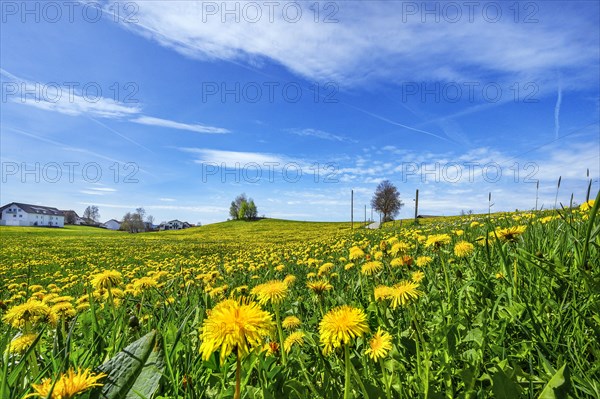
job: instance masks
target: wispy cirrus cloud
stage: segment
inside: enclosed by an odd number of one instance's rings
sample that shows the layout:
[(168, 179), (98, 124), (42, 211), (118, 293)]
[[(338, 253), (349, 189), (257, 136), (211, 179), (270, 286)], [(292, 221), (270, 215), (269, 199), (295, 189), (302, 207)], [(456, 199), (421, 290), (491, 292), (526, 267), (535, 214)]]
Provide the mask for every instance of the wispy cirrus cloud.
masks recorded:
[(102, 196), (109, 194), (111, 194), (117, 192), (117, 190), (113, 188), (109, 187), (89, 187), (86, 189), (80, 190), (80, 193), (89, 195)]
[[(381, 7), (383, 2), (336, 2), (329, 23), (324, 23), (322, 14), (315, 22), (314, 5), (297, 3), (302, 17), (292, 23), (279, 5), (272, 14), (263, 8), (258, 20), (245, 19), (240, 11), (238, 17), (225, 15), (223, 3), (211, 3), (214, 12), (208, 13), (206, 2), (198, 1), (173, 2), (154, 1), (140, 3), (136, 15), (139, 22), (126, 27), (187, 56), (206, 60), (219, 59), (242, 64), (254, 69), (265, 59), (274, 61), (300, 76), (314, 80), (333, 80), (348, 86), (363, 82), (398, 82), (420, 79), (446, 81), (450, 80), (473, 81), (489, 75), (554, 78), (557, 69), (578, 71), (592, 77), (598, 73), (594, 66), (598, 56), (597, 43), (583, 26), (597, 32), (597, 25), (593, 13), (581, 14), (572, 8), (551, 4), (540, 4), (530, 23), (516, 23), (509, 5), (498, 5), (503, 17), (492, 22), (480, 3), (473, 13), (459, 4), (461, 17), (450, 22), (442, 9), (423, 23), (425, 3), (416, 4), (416, 13), (409, 14), (401, 1)], [(557, 29), (553, 18), (541, 18), (559, 12), (562, 18), (561, 29)], [(242, 10), (249, 2), (236, 2), (236, 9)], [(116, 1), (106, 1), (107, 8)]]
[[(114, 119), (141, 124), (208, 134), (219, 134), (230, 133), (228, 129), (195, 123), (191, 124), (166, 119), (143, 115), (140, 105), (131, 105), (101, 96), (86, 97), (85, 93), (77, 92), (74, 88), (60, 86), (54, 83), (44, 84), (23, 79), (1, 68), (0, 75), (3, 79), (3, 101), (7, 100), (11, 102), (71, 116), (85, 116), (107, 128), (107, 126), (92, 118), (99, 118)], [(114, 133), (130, 141), (130, 139), (109, 128)], [(135, 141), (134, 143), (139, 146), (143, 146)]]
[(197, 133), (220, 134), (230, 133), (228, 129), (216, 127), (208, 126), (200, 124), (191, 124), (178, 122), (170, 120), (153, 117), (145, 116), (141, 116), (131, 120), (131, 122), (147, 125), (153, 126), (164, 127), (195, 132)]
[(83, 93), (77, 91), (72, 88), (61, 86), (55, 83), (44, 84), (23, 79), (3, 69), (0, 69), (0, 77), (4, 77), (3, 88), (3, 99), (30, 106), (71, 116), (87, 115), (92, 117), (113, 118), (121, 118), (141, 113), (141, 107), (134, 105), (127, 105), (109, 98), (97, 96), (86, 98)]
[(356, 143), (357, 141), (349, 138), (345, 136), (336, 134), (318, 129), (308, 128), (303, 129), (288, 129), (288, 132), (298, 136), (307, 137), (312, 137), (325, 140), (341, 142), (351, 142)]
[(219, 150), (203, 148), (179, 148), (180, 151), (195, 154), (198, 158), (193, 162), (199, 163), (224, 165), (229, 168), (236, 167), (254, 163), (259, 165), (272, 164), (281, 165), (290, 161), (280, 155), (267, 153), (255, 152), (231, 151)]

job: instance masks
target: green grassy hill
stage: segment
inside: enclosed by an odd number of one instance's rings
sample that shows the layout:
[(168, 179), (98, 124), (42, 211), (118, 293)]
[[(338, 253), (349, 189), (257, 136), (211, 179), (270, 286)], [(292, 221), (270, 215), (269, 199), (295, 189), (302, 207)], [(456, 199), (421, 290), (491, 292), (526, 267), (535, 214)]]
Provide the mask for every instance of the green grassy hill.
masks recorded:
[[(132, 240), (164, 240), (168, 241), (189, 240), (204, 242), (233, 243), (246, 241), (250, 236), (255, 241), (267, 242), (272, 241), (283, 242), (300, 241), (333, 234), (350, 230), (351, 224), (347, 222), (308, 222), (273, 219), (262, 219), (257, 221), (229, 221), (181, 230), (151, 232), (135, 234), (85, 226), (74, 226), (70, 225), (60, 228), (26, 227), (0, 226), (0, 236), (7, 238), (13, 238), (24, 235), (33, 235), (40, 238), (65, 237), (89, 237), (116, 238)], [(355, 228), (359, 228), (359, 224), (355, 223)]]
[(232, 242), (241, 242), (251, 236), (254, 242), (258, 237), (262, 242), (275, 241), (280, 242), (301, 241), (325, 235), (329, 235), (350, 230), (350, 223), (344, 222), (308, 222), (273, 219), (263, 219), (256, 221), (230, 221), (182, 230), (148, 233), (144, 236), (153, 236), (157, 238), (172, 237), (205, 241)]

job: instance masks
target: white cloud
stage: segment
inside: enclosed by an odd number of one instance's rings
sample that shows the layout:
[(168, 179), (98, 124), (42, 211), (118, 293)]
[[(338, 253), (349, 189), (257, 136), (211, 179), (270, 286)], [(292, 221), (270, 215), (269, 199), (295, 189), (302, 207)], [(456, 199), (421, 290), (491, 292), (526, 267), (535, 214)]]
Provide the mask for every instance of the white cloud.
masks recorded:
[(229, 168), (237, 167), (255, 163), (261, 166), (275, 163), (279, 166), (284, 165), (287, 161), (281, 156), (273, 154), (253, 152), (228, 151), (200, 148), (180, 148), (181, 151), (196, 154), (199, 158), (194, 162), (199, 163), (224, 164)]
[(107, 187), (89, 187), (86, 189), (80, 190), (80, 193), (91, 195), (103, 196), (104, 195), (113, 193), (117, 192), (117, 190), (113, 188)]
[(290, 129), (289, 132), (296, 135), (306, 137), (313, 137), (325, 140), (335, 141), (342, 142), (357, 142), (344, 136), (320, 130), (318, 129), (306, 128), (304, 129)]
[(147, 116), (141, 116), (130, 121), (132, 122), (146, 125), (164, 127), (201, 133), (218, 134), (223, 134), (231, 132), (224, 128), (215, 127), (198, 124), (190, 124), (178, 122), (170, 120), (163, 119)]
[[(237, 7), (240, 17), (238, 22), (230, 14), (223, 23), (225, 2), (209, 3), (218, 8), (214, 16), (206, 12), (207, 2), (193, 1), (154, 1), (140, 3), (136, 15), (139, 23), (126, 26), (187, 56), (203, 59), (222, 59), (256, 69), (266, 58), (277, 62), (298, 75), (311, 79), (335, 81), (347, 86), (363, 81), (459, 80), (464, 81), (480, 80), (491, 73), (513, 77), (527, 78), (555, 76), (556, 69), (579, 71), (593, 77), (598, 71), (593, 67), (598, 57), (597, 41), (590, 32), (598, 32), (592, 13), (576, 13), (565, 7), (540, 3), (537, 23), (514, 23), (514, 16), (508, 6), (504, 7), (502, 19), (494, 24), (485, 20), (481, 3), (474, 14), (474, 20), (469, 21), (469, 9), (462, 9), (462, 16), (457, 23), (430, 20), (423, 24), (421, 13), (406, 17), (400, 3), (366, 2), (335, 2), (337, 23), (322, 23), (327, 10), (322, 10), (317, 23), (310, 3), (302, 4), (302, 17), (296, 22), (286, 21), (282, 3), (275, 7), (272, 20), (269, 11), (263, 3), (256, 3), (262, 12), (258, 21), (251, 21), (242, 13), (249, 2), (235, 2), (230, 8)], [(556, 28), (555, 19), (549, 16), (560, 14), (561, 28)], [(425, 3), (415, 3), (419, 9), (425, 7)]]
[(0, 76), (8, 78), (8, 82), (3, 82), (3, 90), (10, 90), (4, 96), (12, 102), (30, 106), (71, 116), (85, 116), (123, 138), (143, 148), (147, 148), (121, 134), (115, 130), (94, 119), (94, 117), (116, 119), (134, 118), (128, 121), (140, 124), (184, 130), (200, 133), (219, 134), (230, 133), (228, 129), (198, 124), (190, 124), (143, 115), (141, 107), (127, 105), (109, 98), (98, 96), (95, 92), (91, 94), (86, 94), (69, 87), (65, 87), (52, 83), (45, 84), (26, 80), (12, 74), (4, 69), (0, 69)]
[(139, 107), (126, 105), (109, 98), (98, 96), (97, 92), (84, 93), (72, 87), (61, 86), (53, 82), (45, 84), (29, 81), (18, 77), (5, 70), (0, 69), (0, 76), (8, 78), (8, 82), (3, 82), (3, 90), (10, 90), (5, 96), (13, 102), (31, 106), (72, 116), (84, 115), (107, 118), (120, 118), (137, 114), (141, 111)]
[(91, 195), (97, 195), (101, 196), (105, 194), (103, 193), (98, 191), (88, 190), (80, 190), (80, 193)]
[(90, 190), (93, 190), (101, 192), (116, 192), (117, 190), (113, 188), (105, 187), (99, 187), (97, 188), (90, 188)]

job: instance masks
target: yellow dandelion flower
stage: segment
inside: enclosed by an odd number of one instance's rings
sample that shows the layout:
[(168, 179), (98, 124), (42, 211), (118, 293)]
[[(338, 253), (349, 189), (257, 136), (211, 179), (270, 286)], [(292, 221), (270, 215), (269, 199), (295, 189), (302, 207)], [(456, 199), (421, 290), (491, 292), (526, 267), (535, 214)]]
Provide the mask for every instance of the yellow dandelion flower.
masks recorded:
[(411, 276), (411, 280), (416, 283), (420, 283), (424, 278), (425, 276), (424, 272), (420, 271), (414, 271)]
[(433, 246), (434, 248), (438, 248), (445, 244), (446, 244), (450, 243), (451, 239), (449, 235), (447, 234), (435, 234), (427, 237), (425, 244), (426, 247), (430, 247)]
[(347, 305), (343, 305), (330, 310), (323, 318), (319, 326), (320, 332), (320, 339), (323, 346), (323, 354), (326, 355), (343, 344), (350, 344), (354, 338), (362, 336), (369, 331), (366, 315), (362, 309), (352, 307)]
[(474, 253), (474, 245), (469, 242), (465, 241), (461, 241), (457, 243), (456, 243), (454, 247), (454, 254), (458, 257), (467, 257)]
[(89, 302), (84, 302), (82, 303), (81, 303), (76, 306), (76, 310), (79, 312), (82, 312), (90, 308), (90, 306)]
[(291, 275), (291, 274), (285, 277), (283, 281), (285, 284), (289, 286), (289, 285), (293, 284), (296, 280), (297, 279), (295, 275)]
[(43, 290), (43, 286), (41, 285), (31, 285), (29, 288), (30, 291), (33, 292), (37, 292)]
[(349, 263), (345, 265), (344, 268), (345, 270), (349, 270), (355, 266), (354, 263)]
[(397, 284), (392, 287), (389, 294), (388, 299), (391, 299), (391, 305), (392, 309), (396, 309), (399, 305), (403, 306), (410, 302), (411, 300), (415, 299), (423, 293), (418, 290), (419, 284), (411, 281), (404, 281)]
[(73, 305), (69, 302), (59, 302), (51, 307), (51, 311), (55, 313), (60, 319), (65, 319), (73, 317), (76, 315), (76, 311)]
[(411, 248), (409, 244), (403, 242), (399, 242), (395, 244), (394, 244), (390, 250), (389, 253), (394, 256), (401, 254), (407, 253)]
[(219, 350), (221, 363), (225, 361), (226, 357), (236, 348), (239, 356), (247, 356), (250, 347), (262, 346), (264, 338), (270, 335), (273, 325), (271, 315), (254, 302), (239, 301), (228, 299), (216, 305), (205, 320), (202, 329), (200, 351), (204, 360), (208, 360), (214, 351)]
[(431, 257), (427, 256), (419, 256), (416, 260), (416, 265), (419, 267), (424, 267), (428, 265), (432, 262), (433, 259)]
[(334, 288), (333, 287), (328, 281), (324, 280), (318, 280), (320, 281), (309, 282), (307, 283), (307, 287), (314, 293), (318, 295), (322, 295), (327, 291), (328, 291)]
[(476, 243), (481, 246), (486, 246), (486, 237), (482, 236), (480, 236), (475, 239), (475, 241)]
[(21, 335), (11, 341), (7, 349), (9, 353), (18, 354), (22, 354), (26, 352), (31, 346), (38, 336), (35, 334), (24, 334), (26, 335)]
[(11, 325), (15, 328), (21, 328), (27, 323), (36, 324), (44, 322), (48, 322), (51, 324), (55, 324), (56, 320), (56, 316), (48, 305), (42, 302), (35, 300), (31, 300), (24, 303), (10, 308), (4, 316), (3, 321)]
[(93, 387), (102, 386), (98, 381), (107, 375), (104, 373), (94, 374), (88, 369), (83, 371), (79, 370), (76, 372), (70, 368), (67, 372), (61, 375), (55, 385), (51, 379), (45, 379), (39, 384), (32, 384), (32, 387), (35, 392), (28, 396), (37, 396), (42, 398), (59, 399), (70, 399), (83, 392)]
[(107, 289), (118, 286), (122, 281), (122, 277), (121, 273), (115, 270), (106, 270), (92, 277), (91, 283), (95, 289)]
[(45, 295), (44, 291), (40, 291), (32, 293), (30, 298), (33, 299), (35, 299), (39, 301), (42, 301)]
[[(502, 241), (515, 242), (519, 236), (523, 234), (526, 230), (526, 226), (523, 225), (519, 226), (515, 226), (507, 228), (499, 229), (495, 231), (495, 235)], [(494, 232), (490, 232), (490, 236), (494, 237)]]
[(374, 335), (369, 342), (369, 346), (365, 352), (372, 360), (376, 361), (380, 358), (386, 357), (392, 348), (392, 338), (390, 334), (379, 327), (377, 331)]
[(276, 305), (280, 304), (284, 300), (287, 295), (288, 289), (288, 285), (283, 281), (273, 280), (266, 283), (258, 285), (252, 289), (251, 293), (257, 297), (261, 306), (269, 302)]
[(149, 289), (154, 288), (158, 286), (158, 283), (154, 278), (150, 277), (142, 277), (138, 279), (133, 281), (133, 289), (136, 295), (138, 295)]
[(58, 297), (53, 297), (53, 298), (47, 301), (48, 302), (52, 303), (67, 302), (71, 302), (75, 299), (71, 296), (56, 296)]
[(398, 237), (394, 237), (396, 236), (392, 237), (388, 239), (387, 238), (387, 243), (390, 245), (392, 245), (398, 242), (399, 241)]
[(354, 246), (350, 248), (349, 253), (349, 260), (358, 260), (364, 257), (365, 255), (362, 249), (356, 246)]
[(270, 341), (266, 343), (265, 343), (262, 348), (262, 352), (265, 352), (267, 356), (274, 356), (278, 353), (280, 348), (278, 343), (274, 341)]
[(55, 293), (50, 293), (46, 295), (45, 294), (42, 300), (42, 302), (46, 304), (51, 303), (54, 299), (60, 297)]
[(335, 266), (333, 265), (335, 264), (327, 262), (329, 263), (325, 263), (319, 267), (318, 274), (319, 277), (323, 275), (324, 274), (331, 272), (329, 271)]
[(248, 290), (248, 286), (247, 285), (243, 285), (237, 287), (232, 290), (232, 297), (234, 294), (236, 295), (240, 294), (241, 295), (245, 294)]
[(210, 298), (213, 299), (222, 298), (228, 288), (228, 285), (222, 285), (224, 286), (217, 287), (210, 290), (209, 293)]
[(296, 328), (301, 325), (301, 321), (298, 317), (294, 316), (289, 316), (284, 319), (282, 323), (282, 327), (288, 330), (292, 330)]
[(579, 208), (581, 211), (586, 212), (590, 210), (594, 207), (595, 204), (595, 200), (593, 199), (590, 200), (581, 204)]
[(557, 216), (548, 216), (546, 217), (540, 218), (539, 221), (540, 223), (545, 224), (551, 222), (551, 221), (560, 218)]
[(305, 333), (301, 331), (296, 331), (288, 336), (285, 340), (283, 346), (286, 353), (289, 353), (293, 345), (298, 345), (300, 346), (304, 344), (304, 339)]
[(364, 264), (361, 269), (361, 273), (364, 275), (372, 275), (377, 273), (383, 269), (383, 263), (379, 261), (371, 261)]
[(380, 301), (388, 298), (391, 292), (391, 287), (383, 285), (382, 285), (375, 287), (374, 292), (374, 294), (375, 300)]

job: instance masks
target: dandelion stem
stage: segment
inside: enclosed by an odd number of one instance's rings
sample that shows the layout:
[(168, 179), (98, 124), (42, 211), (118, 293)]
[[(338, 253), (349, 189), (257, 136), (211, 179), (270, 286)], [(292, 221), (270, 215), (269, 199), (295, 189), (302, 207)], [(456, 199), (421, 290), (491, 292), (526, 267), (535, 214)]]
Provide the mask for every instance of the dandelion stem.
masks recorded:
[(367, 392), (365, 387), (359, 374), (353, 365), (350, 363), (351, 368), (355, 376), (360, 388), (362, 392), (362, 398), (370, 399), (369, 398), (368, 392)]
[(442, 262), (442, 266), (444, 273), (446, 288), (448, 300), (448, 304), (450, 304), (451, 297), (450, 288), (449, 278), (446, 264), (444, 260), (440, 256), (440, 258)]
[(350, 378), (351, 369), (350, 368), (350, 356), (349, 349), (348, 344), (344, 345), (345, 357), (345, 376), (344, 395), (344, 399), (349, 399), (350, 397), (350, 387), (351, 383)]
[[(417, 334), (417, 352), (419, 373), (423, 384), (424, 396), (426, 399), (430, 396), (428, 395), (429, 389), (429, 355), (428, 355), (424, 339), (417, 319), (415, 310), (412, 306), (408, 306), (411, 314), (412, 320), (415, 330)], [(422, 369), (423, 357), (424, 357), (426, 366), (424, 372), (424, 374)], [(421, 358), (421, 350), (425, 354)]]
[(389, 381), (388, 377), (384, 363), (383, 358), (380, 358), (379, 361), (382, 372), (382, 376), (385, 388), (386, 394), (386, 398), (389, 399), (391, 398), (391, 391), (390, 393), (391, 385), (391, 381)]
[(284, 343), (282, 327), (280, 316), (280, 310), (278, 304), (275, 308), (276, 320), (279, 339), (280, 353), (281, 351), (282, 357), (282, 362), (285, 366), (287, 362), (287, 358), (285, 350), (283, 350), (283, 345)]
[(235, 388), (234, 399), (240, 399), (241, 397), (241, 364), (239, 350), (237, 350), (236, 353), (236, 384)]

